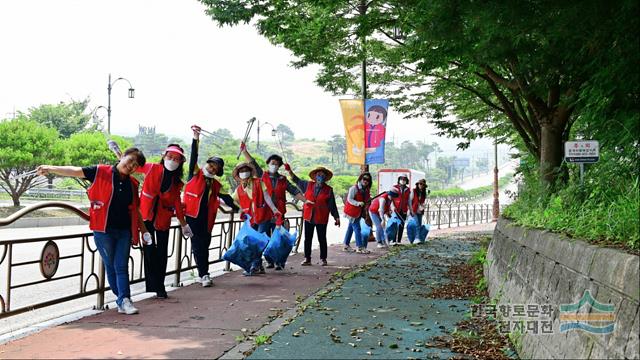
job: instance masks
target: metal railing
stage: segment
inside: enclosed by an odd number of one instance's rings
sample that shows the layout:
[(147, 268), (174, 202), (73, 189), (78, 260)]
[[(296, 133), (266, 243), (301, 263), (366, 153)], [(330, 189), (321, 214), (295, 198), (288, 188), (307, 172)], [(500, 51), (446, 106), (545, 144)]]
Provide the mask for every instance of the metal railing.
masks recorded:
[(437, 227), (438, 230), (444, 227), (455, 227), (492, 222), (492, 205), (488, 204), (427, 204), (424, 222), (431, 224), (432, 228)]
[[(105, 282), (105, 270), (90, 231), (53, 236), (46, 235), (5, 240), (0, 240), (0, 273), (7, 276), (0, 276), (0, 319), (37, 309), (89, 296), (96, 295), (95, 309), (104, 309), (105, 301), (105, 293), (111, 289)], [(191, 242), (183, 237), (181, 227), (175, 224), (170, 229), (168, 246), (169, 250), (166, 276), (173, 276), (172, 286), (181, 286), (183, 272), (197, 268), (191, 250)], [(212, 240), (209, 249), (209, 264), (221, 263), (223, 254), (230, 246), (243, 222), (231, 212), (221, 207), (221, 211), (228, 218), (216, 220), (212, 233)], [(86, 220), (90, 217), (81, 210), (69, 204), (61, 202), (42, 202), (23, 209), (8, 217), (0, 220), (0, 227), (7, 225), (36, 210), (44, 208), (59, 207), (70, 210)], [(130, 283), (134, 284), (145, 281), (143, 255), (141, 246), (134, 246), (129, 256)], [(298, 231), (297, 243), (299, 243), (303, 222), (299, 213), (286, 218), (284, 227), (295, 227)], [(289, 204), (296, 212), (301, 210), (293, 204)], [(231, 270), (228, 261), (225, 266), (225, 270)], [(39, 298), (32, 295), (38, 292)]]

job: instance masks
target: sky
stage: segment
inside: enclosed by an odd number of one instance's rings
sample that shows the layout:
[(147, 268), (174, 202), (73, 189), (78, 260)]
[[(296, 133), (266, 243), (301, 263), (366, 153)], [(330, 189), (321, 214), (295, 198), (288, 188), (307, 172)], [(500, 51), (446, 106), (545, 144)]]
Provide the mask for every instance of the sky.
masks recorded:
[[(108, 75), (127, 78), (135, 89), (135, 99), (127, 98), (128, 84), (124, 81), (116, 82), (112, 92), (111, 133), (130, 136), (137, 134), (138, 126), (156, 126), (156, 131), (186, 139), (190, 137), (190, 125), (197, 124), (208, 130), (227, 128), (237, 137), (243, 137), (247, 119), (255, 117), (260, 121), (290, 126), (297, 138), (329, 139), (334, 134), (345, 135), (338, 100), (350, 96), (332, 96), (313, 83), (317, 68), (294, 69), (288, 65), (294, 58), (289, 50), (275, 46), (259, 35), (253, 26), (219, 27), (204, 13), (205, 6), (194, 0), (1, 0), (0, 8), (0, 45), (3, 55), (0, 60), (0, 118), (11, 118), (14, 111), (24, 111), (41, 104), (90, 98), (90, 107), (107, 106)], [(427, 119), (407, 120), (390, 108), (387, 134), (399, 144), (404, 140), (438, 142), (446, 152), (453, 151), (458, 141), (436, 137)], [(477, 151), (486, 151), (491, 145), (487, 139), (471, 144)], [(97, 114), (106, 122), (106, 111), (98, 110)]]

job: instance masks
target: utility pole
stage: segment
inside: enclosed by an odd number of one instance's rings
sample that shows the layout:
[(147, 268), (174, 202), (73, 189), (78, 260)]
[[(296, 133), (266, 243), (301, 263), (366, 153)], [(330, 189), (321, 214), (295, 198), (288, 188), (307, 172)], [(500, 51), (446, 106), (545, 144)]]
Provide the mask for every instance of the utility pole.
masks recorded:
[(498, 172), (498, 150), (497, 137), (494, 144), (494, 165), (495, 163), (494, 172), (493, 207), (493, 222), (497, 222), (500, 215), (499, 202), (499, 195)]
[[(367, 86), (366, 75), (367, 77), (366, 68), (367, 64), (366, 55), (366, 36), (362, 35), (361, 41), (362, 51), (363, 57), (361, 66), (362, 70), (361, 83), (362, 91), (363, 107), (365, 102), (367, 98)], [(360, 3), (358, 9), (360, 16), (364, 18), (366, 14), (367, 8), (366, 0), (360, 0)], [(361, 173), (369, 172), (369, 164), (361, 165)], [(365, 153), (365, 163), (366, 161), (366, 151)], [(363, 108), (363, 113), (366, 109)]]

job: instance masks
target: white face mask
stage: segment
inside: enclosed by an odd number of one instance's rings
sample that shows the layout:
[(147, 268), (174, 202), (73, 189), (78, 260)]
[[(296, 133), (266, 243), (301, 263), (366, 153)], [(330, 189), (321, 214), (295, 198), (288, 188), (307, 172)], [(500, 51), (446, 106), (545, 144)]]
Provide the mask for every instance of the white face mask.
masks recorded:
[(173, 171), (177, 169), (178, 168), (180, 164), (174, 160), (164, 159), (164, 165), (169, 171)]
[(239, 176), (241, 179), (245, 179), (249, 178), (249, 177), (251, 173), (252, 172), (241, 172), (240, 171)]
[(278, 165), (270, 164), (269, 163), (268, 168), (270, 173), (274, 174), (278, 171), (279, 167)]
[(406, 185), (406, 181), (405, 180), (401, 180), (399, 181), (400, 185)]
[(204, 176), (208, 178), (214, 178), (214, 174), (211, 173), (205, 168), (200, 169), (202, 170)]

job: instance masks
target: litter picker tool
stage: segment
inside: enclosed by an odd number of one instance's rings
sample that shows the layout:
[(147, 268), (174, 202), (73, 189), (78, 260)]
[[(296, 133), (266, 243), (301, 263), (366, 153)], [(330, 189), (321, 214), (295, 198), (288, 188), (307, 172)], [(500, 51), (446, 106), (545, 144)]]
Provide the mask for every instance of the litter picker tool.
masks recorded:
[(34, 169), (34, 170), (23, 173), (22, 174), (18, 174), (10, 179), (12, 180), (16, 180), (21, 179), (25, 177), (37, 175), (37, 169)]
[[(253, 117), (247, 121), (247, 128), (244, 136), (242, 142), (246, 144), (247, 141), (251, 131), (253, 125), (256, 119), (257, 118)], [(237, 156), (237, 159), (238, 161), (242, 153), (242, 151), (240, 151)]]
[[(226, 140), (225, 138), (220, 135), (213, 133), (202, 128), (199, 126), (195, 125), (191, 128), (197, 127), (199, 133), (202, 135), (210, 137), (219, 139), (223, 141)], [(223, 148), (222, 147), (221, 145), (214, 142), (212, 143), (219, 148)]]

